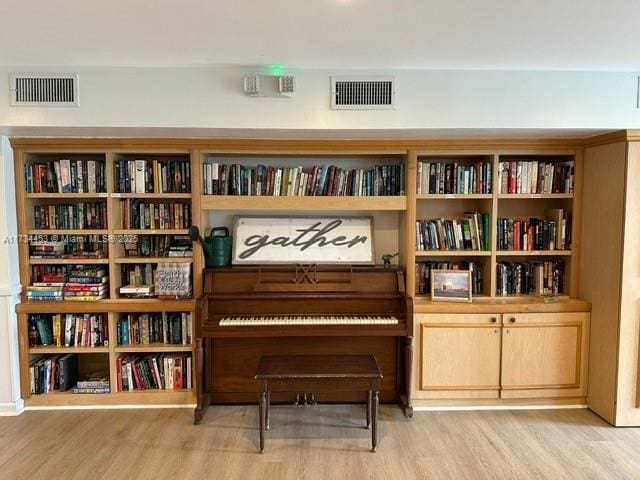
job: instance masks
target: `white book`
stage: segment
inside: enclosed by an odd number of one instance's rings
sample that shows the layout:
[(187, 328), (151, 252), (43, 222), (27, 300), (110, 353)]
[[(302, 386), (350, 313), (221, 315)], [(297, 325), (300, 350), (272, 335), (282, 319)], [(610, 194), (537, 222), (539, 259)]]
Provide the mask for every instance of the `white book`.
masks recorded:
[(135, 160), (135, 188), (134, 193), (145, 193), (146, 187), (145, 189), (146, 183), (146, 160)]
[(532, 164), (531, 168), (530, 187), (530, 193), (538, 193), (537, 191), (538, 169), (538, 161), (533, 161)]
[(94, 193), (97, 191), (96, 182), (96, 162), (90, 159), (87, 163), (88, 193)]
[(60, 162), (60, 171), (59, 182), (61, 185), (61, 193), (70, 193), (72, 190), (71, 174), (70, 159), (61, 159)]
[(523, 162), (522, 183), (521, 181), (522, 189), (522, 193), (528, 194), (529, 193), (529, 187), (530, 183), (529, 176), (529, 170), (530, 162), (526, 161), (527, 162)]
[(83, 178), (84, 180), (83, 169), (83, 165), (82, 161), (78, 161), (76, 162), (77, 170), (77, 189), (78, 193), (84, 193), (84, 183)]
[(417, 165), (417, 194), (420, 195), (422, 194), (423, 174), (423, 162), (418, 162)]
[(63, 193), (62, 186), (61, 170), (60, 166), (60, 162), (56, 161), (54, 163), (54, 168), (55, 176), (57, 180), (58, 193)]
[(187, 372), (186, 377), (186, 388), (191, 390), (192, 386), (191, 380), (192, 376), (191, 372), (192, 368), (192, 359), (190, 356), (186, 357), (186, 368)]

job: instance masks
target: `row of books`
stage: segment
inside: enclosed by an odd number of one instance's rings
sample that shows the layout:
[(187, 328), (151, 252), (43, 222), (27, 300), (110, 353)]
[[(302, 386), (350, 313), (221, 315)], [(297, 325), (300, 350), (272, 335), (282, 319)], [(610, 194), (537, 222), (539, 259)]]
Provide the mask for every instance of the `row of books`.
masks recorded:
[(417, 162), (417, 194), (492, 194), (492, 166), (490, 162), (477, 161), (469, 165), (456, 162)]
[(534, 262), (498, 262), (497, 267), (497, 274), (496, 295), (523, 295), (527, 294), (546, 295), (554, 295), (563, 293), (565, 268), (563, 261), (553, 260), (554, 261)]
[(58, 347), (91, 347), (108, 346), (108, 323), (106, 315), (100, 313), (96, 314), (75, 314), (29, 314), (29, 346), (43, 346), (54, 345)]
[(159, 298), (192, 298), (192, 288), (191, 265), (187, 263), (160, 263), (158, 264), (124, 264), (121, 268), (121, 287), (118, 292), (124, 296), (131, 298), (145, 298), (155, 296)]
[(449, 219), (442, 218), (416, 221), (416, 249), (420, 251), (429, 250), (490, 250), (490, 222), (488, 213), (470, 212), (461, 217)]
[(520, 194), (573, 193), (575, 172), (573, 160), (556, 162), (547, 162), (535, 160), (527, 161), (512, 160), (499, 163), (499, 193)]
[(571, 246), (571, 216), (568, 211), (561, 209), (553, 209), (548, 212), (546, 219), (533, 217), (526, 219), (498, 218), (497, 240), (499, 250), (569, 250)]
[(458, 262), (440, 261), (429, 261), (427, 262), (417, 262), (415, 271), (416, 275), (416, 294), (427, 294), (431, 293), (431, 271), (440, 269), (445, 270), (468, 270), (471, 272), (472, 284), (472, 294), (477, 295), (483, 293), (483, 283), (484, 279), (483, 272), (483, 266), (476, 262), (472, 262), (462, 261)]
[(155, 389), (169, 390), (192, 389), (192, 359), (191, 354), (178, 354), (160, 353), (141, 356), (122, 354), (117, 357), (117, 379), (118, 391), (129, 391)]
[(117, 322), (118, 345), (146, 345), (155, 343), (176, 344), (188, 345), (192, 343), (192, 317), (190, 312), (163, 312), (161, 313), (131, 313), (120, 318)]
[(193, 248), (191, 239), (186, 235), (143, 235), (135, 237), (134, 241), (124, 243), (124, 250), (127, 257), (193, 257)]
[(133, 160), (120, 160), (115, 163), (115, 175), (117, 192), (122, 193), (191, 193), (190, 182), (191, 177), (189, 160), (159, 160), (135, 159)]
[(78, 380), (73, 390), (73, 394), (101, 394), (110, 393), (110, 382), (109, 373), (105, 371), (95, 371), (84, 376)]
[(106, 192), (105, 162), (90, 160), (78, 160), (62, 159), (30, 164), (25, 164), (24, 169), (25, 186), (28, 193), (91, 193)]
[(99, 259), (107, 257), (106, 247), (106, 243), (101, 241), (97, 241), (89, 236), (77, 235), (79, 236), (71, 236), (66, 240), (49, 240), (49, 236), (45, 236), (41, 239), (31, 241), (29, 244), (29, 253), (31, 259)]
[(345, 169), (331, 165), (314, 166), (310, 168), (296, 167), (278, 167), (259, 165), (255, 167), (246, 167), (238, 164), (222, 165), (207, 162), (203, 166), (203, 190), (205, 194), (218, 195), (256, 195), (279, 196), (378, 196), (405, 195), (405, 170), (403, 164), (376, 166), (372, 169)]
[(30, 390), (31, 394), (46, 394), (57, 390), (62, 391), (68, 390), (75, 385), (78, 379), (78, 354), (66, 354), (46, 357), (40, 356), (33, 356), (29, 363)]
[(34, 206), (34, 228), (39, 229), (82, 229), (86, 228), (101, 229), (107, 228), (107, 210), (106, 203), (102, 202), (79, 202), (75, 204), (64, 204), (38, 205)]
[(93, 301), (106, 298), (108, 290), (108, 278), (106, 270), (100, 267), (68, 265), (59, 266), (41, 265), (32, 266), (32, 284), (26, 288), (28, 300), (41, 301), (72, 300), (79, 301)]
[(187, 229), (191, 224), (191, 207), (189, 204), (176, 202), (170, 203), (157, 203), (134, 199), (126, 199), (120, 202), (120, 217), (122, 228), (127, 229)]

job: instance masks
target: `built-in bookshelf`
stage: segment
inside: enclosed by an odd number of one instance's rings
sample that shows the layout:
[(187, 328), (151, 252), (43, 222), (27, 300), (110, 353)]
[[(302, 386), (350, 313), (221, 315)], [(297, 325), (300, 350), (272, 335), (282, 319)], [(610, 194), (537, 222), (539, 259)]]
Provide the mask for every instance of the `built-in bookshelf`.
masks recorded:
[[(192, 192), (198, 188), (191, 176), (194, 159), (188, 150), (163, 149), (122, 151), (117, 149), (69, 148), (37, 148), (16, 150), (16, 176), (20, 238), (21, 279), (25, 292), (18, 308), (21, 337), (22, 383), (26, 404), (37, 406), (114, 404), (120, 403), (193, 404), (192, 374), (194, 296), (193, 285), (200, 282), (202, 265), (193, 255), (193, 245), (187, 234), (192, 218)], [(155, 328), (178, 315), (186, 319), (180, 326), (181, 343), (176, 345), (174, 337), (152, 337), (158, 341), (148, 342), (149, 322), (144, 322), (144, 339), (127, 345), (118, 342), (122, 315), (137, 315), (156, 318)], [(154, 294), (159, 272), (169, 268), (186, 268), (190, 287), (188, 295), (158, 298)], [(140, 357), (179, 356), (180, 388), (159, 388), (167, 365), (161, 362), (153, 372), (138, 365)], [(118, 362), (124, 354), (131, 359), (129, 373), (135, 377), (131, 390), (118, 387)], [(79, 338), (65, 339), (66, 328), (77, 318), (82, 320), (72, 328)], [(173, 320), (170, 335), (176, 335)], [(62, 325), (62, 342), (59, 338), (60, 321)]]
[[(183, 375), (193, 368), (196, 303), (202, 291), (203, 256), (201, 248), (190, 243), (188, 227), (196, 224), (204, 235), (211, 226), (232, 226), (235, 214), (282, 215), (340, 215), (373, 217), (376, 261), (380, 264), (383, 253), (400, 253), (394, 260), (406, 270), (406, 289), (414, 298), (416, 311), (485, 312), (496, 302), (507, 302), (514, 311), (525, 311), (547, 293), (561, 302), (576, 298), (580, 245), (581, 193), (581, 147), (578, 142), (474, 142), (438, 141), (316, 141), (93, 139), (14, 139), (20, 246), (21, 283), (28, 288), (43, 271), (55, 275), (90, 269), (104, 272), (107, 288), (103, 299), (79, 302), (64, 298), (64, 285), (61, 300), (28, 298), (25, 288), (19, 312), (23, 392), (31, 392), (31, 365), (51, 363), (73, 353), (79, 378), (98, 371), (108, 371), (109, 393), (75, 394), (68, 390), (23, 396), (28, 406), (143, 404), (194, 404), (194, 382)], [(107, 341), (101, 345), (30, 342), (31, 315), (88, 315), (106, 317)], [(429, 298), (427, 272), (434, 268), (461, 268), (473, 270), (474, 301), (466, 305), (434, 305)], [(193, 291), (185, 298), (144, 297), (162, 266), (186, 267)], [(179, 341), (175, 328), (158, 336), (160, 323), (180, 315)], [(173, 376), (185, 380), (161, 384), (171, 359)], [(96, 179), (73, 183), (80, 170)], [(516, 273), (525, 280), (504, 282), (502, 277)], [(60, 185), (55, 170), (71, 172)], [(422, 245), (417, 240), (420, 233), (432, 237)], [(131, 376), (125, 389), (121, 375)], [(132, 293), (123, 293), (122, 287), (132, 286)], [(128, 340), (122, 339), (126, 323)], [(275, 183), (280, 174), (278, 195)]]
[(571, 261), (579, 244), (579, 199), (576, 195), (579, 180), (580, 158), (575, 152), (531, 151), (526, 153), (470, 152), (459, 154), (451, 152), (416, 154), (415, 223), (412, 233), (415, 239), (415, 293), (429, 302), (430, 269), (471, 269), (474, 301), (534, 297), (573, 297), (577, 294), (576, 263)]

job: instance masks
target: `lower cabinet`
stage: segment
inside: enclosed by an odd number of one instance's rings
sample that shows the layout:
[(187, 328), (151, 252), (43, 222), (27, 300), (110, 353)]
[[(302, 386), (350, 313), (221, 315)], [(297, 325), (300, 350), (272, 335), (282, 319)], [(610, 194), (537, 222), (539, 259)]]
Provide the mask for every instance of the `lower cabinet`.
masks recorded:
[(509, 398), (582, 397), (586, 395), (587, 352), (589, 329), (589, 314), (585, 312), (570, 313), (482, 314), (417, 314), (415, 320), (416, 337), (420, 344), (419, 355), (414, 367), (414, 398), (420, 399)]
[(584, 312), (575, 313), (513, 314), (503, 314), (502, 353), (501, 386), (503, 398), (586, 396), (586, 385), (589, 314)]
[(420, 391), (430, 393), (422, 396), (424, 398), (462, 397), (473, 398), (498, 398), (500, 383), (500, 359), (501, 337), (500, 314), (490, 315), (475, 314), (467, 315), (452, 314), (450, 315), (420, 315), (419, 334), (421, 347), (420, 354)]

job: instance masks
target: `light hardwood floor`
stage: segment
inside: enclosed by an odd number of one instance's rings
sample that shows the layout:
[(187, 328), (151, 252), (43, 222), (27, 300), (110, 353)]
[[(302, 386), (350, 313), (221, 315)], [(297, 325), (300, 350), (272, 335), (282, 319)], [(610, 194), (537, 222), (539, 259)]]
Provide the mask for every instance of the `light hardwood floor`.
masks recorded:
[(369, 453), (370, 432), (363, 428), (364, 412), (361, 406), (324, 406), (309, 407), (275, 406), (272, 413), (272, 429), (267, 435), (266, 453), (261, 455), (256, 452), (258, 437), (256, 407), (211, 407), (201, 425), (193, 427), (189, 410), (143, 410), (27, 412), (21, 416), (0, 418), (0, 479), (186, 479), (190, 478), (249, 479), (358, 479), (362, 478), (401, 479), (640, 479), (640, 429), (615, 429), (587, 410), (443, 412), (418, 412), (412, 421), (406, 421), (396, 407), (381, 406), (379, 448), (376, 454)]

